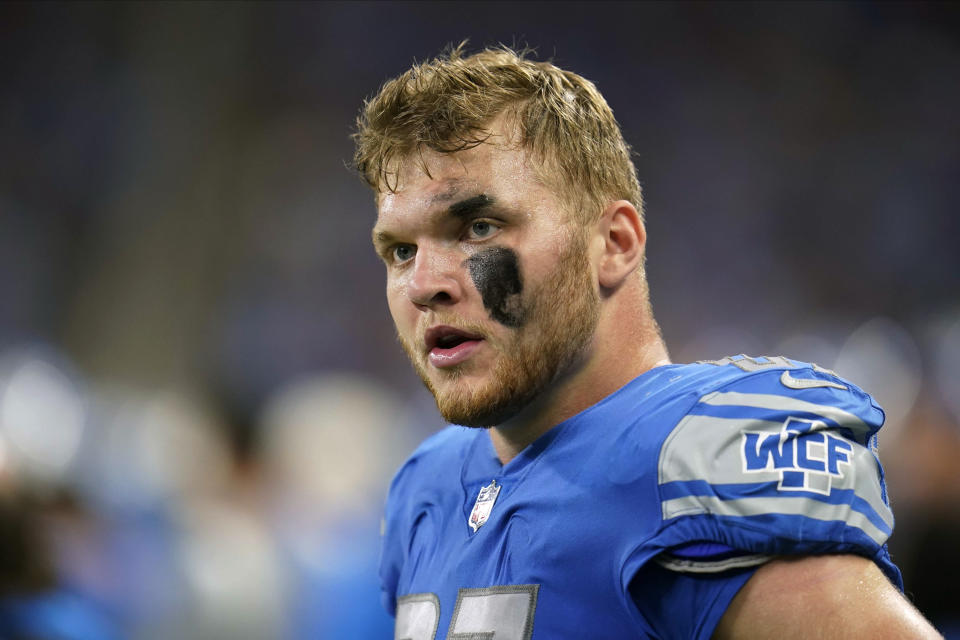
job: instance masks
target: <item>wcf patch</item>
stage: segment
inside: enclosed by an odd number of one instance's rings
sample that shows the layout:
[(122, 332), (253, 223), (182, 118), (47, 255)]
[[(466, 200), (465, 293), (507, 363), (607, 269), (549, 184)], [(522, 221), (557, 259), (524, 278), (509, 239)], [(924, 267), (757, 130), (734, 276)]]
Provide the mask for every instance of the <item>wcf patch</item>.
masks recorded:
[(829, 495), (833, 479), (842, 478), (845, 472), (850, 469), (853, 445), (845, 439), (827, 431), (828, 427), (823, 421), (789, 417), (779, 432), (768, 432), (747, 431), (742, 433), (741, 449), (742, 471), (747, 474), (777, 472), (779, 476), (778, 491), (806, 491)]

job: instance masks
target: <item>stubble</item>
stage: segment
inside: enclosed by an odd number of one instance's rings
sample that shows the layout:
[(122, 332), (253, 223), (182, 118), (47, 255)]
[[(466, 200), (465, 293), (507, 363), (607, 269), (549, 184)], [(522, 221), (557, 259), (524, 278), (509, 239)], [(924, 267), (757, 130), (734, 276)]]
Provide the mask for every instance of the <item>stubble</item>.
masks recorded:
[[(515, 415), (550, 387), (562, 376), (577, 366), (595, 331), (599, 317), (599, 299), (591, 280), (584, 235), (574, 231), (556, 264), (555, 270), (537, 286), (525, 292), (522, 301), (525, 320), (523, 326), (512, 328), (508, 339), (488, 345), (498, 352), (493, 371), (484, 382), (474, 384), (463, 381), (463, 365), (437, 371), (446, 378), (442, 386), (433, 384), (428, 363), (419, 351), (401, 337), (400, 342), (421, 379), (434, 396), (441, 415), (452, 424), (475, 427), (491, 427), (502, 423)], [(451, 319), (450, 324), (465, 330), (487, 335), (483, 327)]]

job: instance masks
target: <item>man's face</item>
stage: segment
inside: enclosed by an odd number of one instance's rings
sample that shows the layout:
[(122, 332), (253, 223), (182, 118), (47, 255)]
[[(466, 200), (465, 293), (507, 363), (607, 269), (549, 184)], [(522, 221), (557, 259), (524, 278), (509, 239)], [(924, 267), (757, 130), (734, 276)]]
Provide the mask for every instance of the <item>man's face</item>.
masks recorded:
[(526, 151), (505, 144), (504, 137), (495, 135), (485, 144), (451, 155), (423, 152), (429, 175), (414, 161), (405, 162), (397, 192), (381, 195), (373, 243), (387, 267), (387, 298), (400, 341), (422, 380), (434, 395), (442, 416), (451, 423), (472, 426), (494, 426), (513, 416), (565, 374), (575, 369), (587, 351), (599, 317), (599, 295), (587, 253), (585, 232), (571, 221), (559, 197), (537, 180)]

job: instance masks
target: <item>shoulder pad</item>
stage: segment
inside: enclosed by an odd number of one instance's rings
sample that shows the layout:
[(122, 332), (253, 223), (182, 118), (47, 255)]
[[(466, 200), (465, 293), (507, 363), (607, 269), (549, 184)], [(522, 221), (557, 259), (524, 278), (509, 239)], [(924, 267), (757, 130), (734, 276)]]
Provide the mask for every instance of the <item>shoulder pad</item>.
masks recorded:
[(782, 358), (752, 358), (737, 356), (710, 364), (738, 367), (743, 373), (723, 380), (720, 386), (704, 392), (666, 438), (659, 454), (658, 477), (662, 515), (665, 524), (687, 517), (705, 516), (717, 531), (704, 533), (704, 539), (716, 540), (753, 553), (855, 551), (873, 557), (892, 533), (893, 519), (886, 497), (880, 465), (872, 448), (875, 434), (883, 422), (883, 412), (864, 391), (823, 368)]

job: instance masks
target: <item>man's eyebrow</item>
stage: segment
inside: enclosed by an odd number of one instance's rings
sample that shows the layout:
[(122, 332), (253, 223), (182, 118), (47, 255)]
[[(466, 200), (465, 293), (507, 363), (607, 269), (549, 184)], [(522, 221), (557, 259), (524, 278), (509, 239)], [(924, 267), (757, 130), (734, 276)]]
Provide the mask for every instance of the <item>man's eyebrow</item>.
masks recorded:
[[(492, 208), (495, 204), (495, 199), (487, 194), (479, 194), (454, 203), (445, 210), (441, 210), (433, 214), (435, 219), (439, 220), (445, 217), (468, 219), (480, 212)], [(396, 238), (393, 233), (375, 226), (372, 232), (372, 240), (374, 245), (379, 246), (388, 244)], [(450, 199), (449, 195), (445, 194), (434, 198), (434, 200)]]
[(495, 202), (493, 198), (485, 194), (480, 194), (452, 204), (448, 208), (448, 215), (460, 218), (468, 218), (485, 209), (492, 207)]
[(387, 243), (392, 240), (394, 236), (388, 232), (379, 229), (375, 227), (372, 231), (372, 241), (375, 246), (379, 246)]

